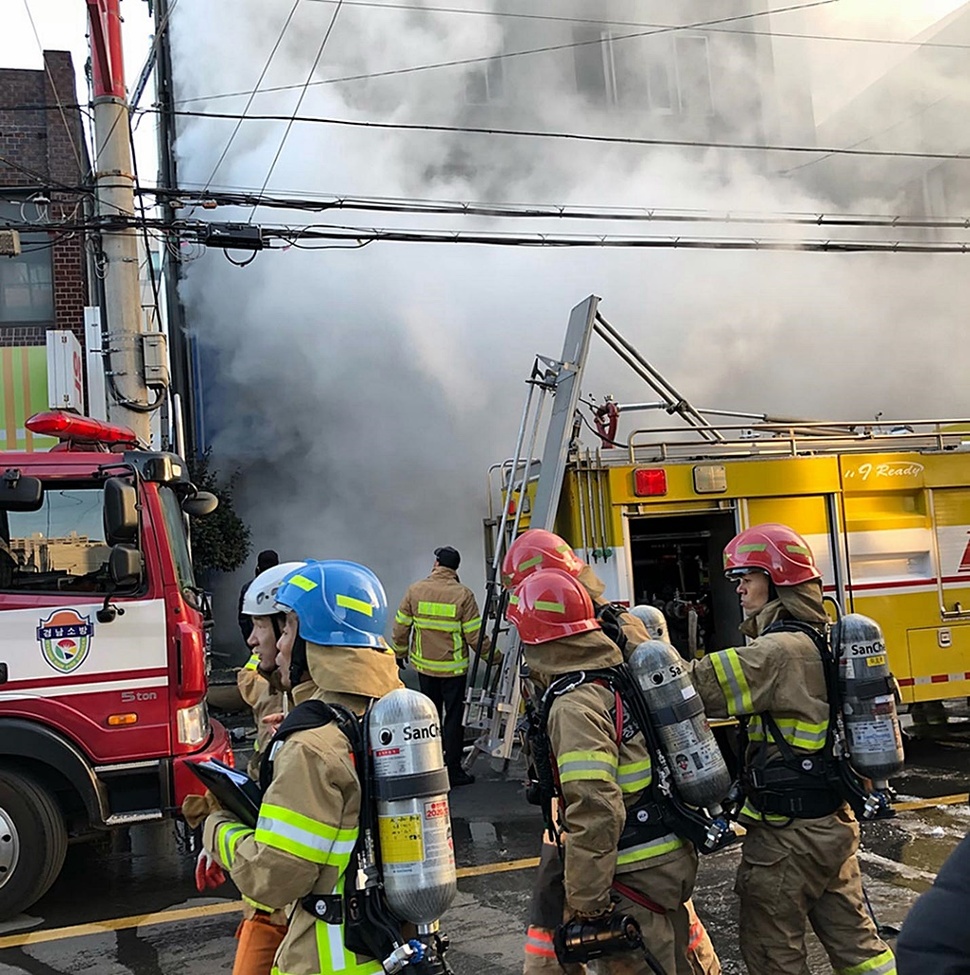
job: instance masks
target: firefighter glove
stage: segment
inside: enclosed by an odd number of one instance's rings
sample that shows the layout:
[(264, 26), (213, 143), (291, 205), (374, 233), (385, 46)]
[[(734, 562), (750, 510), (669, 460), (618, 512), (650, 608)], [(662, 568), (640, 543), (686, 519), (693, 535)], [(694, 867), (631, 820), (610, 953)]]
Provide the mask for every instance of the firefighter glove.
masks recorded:
[(227, 878), (223, 869), (204, 848), (198, 856), (195, 872), (195, 879), (197, 890), (203, 892), (208, 889), (214, 889), (225, 883)]
[(210, 813), (218, 811), (222, 808), (215, 796), (207, 790), (204, 795), (189, 795), (184, 799), (181, 809), (182, 815), (191, 829), (195, 829), (200, 826), (205, 819)]

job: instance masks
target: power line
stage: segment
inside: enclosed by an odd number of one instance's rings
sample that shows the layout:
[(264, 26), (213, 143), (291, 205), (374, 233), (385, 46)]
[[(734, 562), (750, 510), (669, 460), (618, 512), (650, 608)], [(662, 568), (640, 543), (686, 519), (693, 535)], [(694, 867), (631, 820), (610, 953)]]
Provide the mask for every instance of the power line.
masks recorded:
[[(313, 116), (292, 116), (272, 114), (247, 115), (249, 120), (300, 122), (382, 130), (438, 132), (549, 139), (605, 144), (678, 148), (717, 149), (860, 156), (870, 157), (947, 160), (970, 160), (970, 153), (902, 150), (889, 150), (748, 143), (677, 139), (658, 139), (614, 136), (585, 133), (553, 132), (423, 123), (401, 123), (343, 119)], [(176, 110), (172, 114), (184, 117), (234, 119), (240, 117), (234, 113)], [(158, 109), (147, 109), (154, 113)]]
[[(302, 104), (314, 73), (322, 57), (341, 9), (343, 0), (338, 0), (326, 31), (322, 39), (310, 69), (308, 73), (292, 116), (288, 122), (282, 138), (271, 163), (260, 192), (264, 193), (275, 169), (298, 112)], [(249, 218), (250, 223), (256, 207), (254, 206)]]
[(603, 207), (540, 203), (520, 204), (438, 200), (417, 198), (365, 197), (328, 195), (314, 199), (276, 196), (268, 196), (263, 193), (213, 191), (197, 193), (185, 188), (174, 189), (143, 187), (138, 193), (152, 196), (158, 200), (175, 201), (192, 206), (215, 203), (224, 206), (295, 210), (318, 213), (335, 210), (413, 214), (524, 219), (546, 219), (665, 223), (707, 223), (743, 225), (783, 225), (829, 227), (910, 228), (970, 230), (970, 217), (937, 218), (924, 215), (800, 212), (742, 212), (656, 207)]
[(288, 241), (319, 240), (363, 243), (381, 242), (570, 248), (619, 248), (701, 250), (761, 251), (771, 252), (786, 251), (832, 253), (910, 253), (915, 254), (970, 253), (970, 241), (952, 242), (832, 240), (816, 240), (729, 238), (692, 238), (663, 236), (555, 235), (539, 234), (517, 235), (510, 234), (394, 229), (320, 229), (302, 228), (294, 231), (264, 227), (264, 238)]
[(247, 102), (240, 117), (229, 138), (206, 183), (207, 189), (226, 156), (259, 89), (261, 84), (280, 45), (301, 0), (294, 0), (293, 6), (283, 24), (276, 41), (273, 46)]
[[(376, 0), (344, 0), (345, 5), (380, 9), (431, 12), (482, 16), (498, 19), (516, 19), (584, 25), (659, 28), (671, 26), (649, 22), (625, 20), (586, 18), (457, 7), (437, 6), (409, 3), (389, 3)], [(958, 43), (923, 41), (909, 39), (877, 38), (848, 35), (840, 35), (711, 27), (710, 32), (782, 38), (899, 46), (951, 50), (970, 50), (970, 45)], [(312, 0), (321, 3), (334, 3), (338, 0)]]
[[(312, 242), (322, 241), (360, 247), (375, 242), (482, 245), (572, 249), (579, 248), (756, 251), (768, 252), (926, 254), (970, 254), (970, 241), (866, 240), (840, 239), (803, 239), (732, 237), (687, 237), (676, 235), (545, 234), (541, 233), (517, 234), (510, 233), (396, 228), (368, 228), (333, 226), (308, 226), (296, 227), (263, 225), (261, 229), (263, 242), (276, 250), (296, 246), (313, 249)], [(157, 220), (151, 222), (151, 231), (157, 235), (173, 232), (188, 242), (205, 243), (210, 225), (202, 221), (166, 225)], [(54, 224), (44, 226), (47, 232), (93, 230), (103, 229), (104, 224), (88, 225), (79, 222), (61, 226)], [(1, 229), (19, 229), (17, 224), (3, 224)]]
[(44, 50), (30, 8), (28, 0), (23, 0), (25, 10), (42, 58), (45, 73), (54, 95), (64, 128), (77, 163), (79, 173), (86, 175), (79, 151), (74, 138), (74, 134), (69, 126), (64, 108), (62, 104), (60, 95), (44, 54)]
[[(340, 83), (409, 74), (442, 68), (471, 65), (603, 44), (605, 39), (601, 37), (587, 40), (551, 45), (518, 51), (411, 66), (407, 67), (320, 80), (311, 84), (315, 86)], [(770, 15), (802, 10), (838, 2), (840, 0), (811, 0), (811, 2), (689, 24), (674, 25), (609, 37), (611, 43), (626, 40), (685, 30), (702, 29), (727, 23), (743, 21)], [(251, 91), (239, 91), (180, 99), (177, 104), (184, 105), (195, 102), (250, 95)], [(264, 88), (260, 93), (288, 91), (302, 86), (293, 84)]]

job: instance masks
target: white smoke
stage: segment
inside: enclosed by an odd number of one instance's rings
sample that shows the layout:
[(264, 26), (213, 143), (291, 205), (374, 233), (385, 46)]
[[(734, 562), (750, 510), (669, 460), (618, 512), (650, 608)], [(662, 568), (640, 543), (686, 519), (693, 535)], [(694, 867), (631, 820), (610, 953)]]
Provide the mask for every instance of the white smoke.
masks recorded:
[[(408, 582), (428, 571), (436, 545), (451, 544), (463, 551), (465, 581), (480, 590), (486, 470), (511, 453), (534, 354), (559, 355), (569, 309), (591, 292), (603, 295), (603, 314), (698, 405), (824, 417), (959, 413), (949, 396), (964, 364), (951, 354), (962, 334), (963, 258), (678, 250), (582, 250), (373, 243), (362, 249), (266, 251), (241, 270), (214, 251), (188, 264), (183, 292), (189, 323), (215, 363), (209, 419), (218, 466), (244, 468), (239, 500), (258, 548), (275, 547), (283, 557), (348, 557), (371, 565), (384, 581), (393, 608)], [(796, 176), (806, 156), (651, 149), (560, 140), (367, 129), (297, 123), (290, 132), (267, 189), (303, 197), (324, 194), (734, 211), (831, 211), (834, 191)], [(577, 94), (572, 50), (506, 59), (490, 109), (467, 104), (482, 83), (481, 66), (469, 65), (308, 87), (299, 114), (334, 118), (738, 141), (777, 136), (779, 117), (761, 118), (752, 108), (783, 76), (750, 37), (716, 61), (711, 93), (718, 116), (677, 127), (676, 119), (605, 106)], [(572, 42), (571, 25), (427, 10), (394, 10), (343, 4), (313, 81)], [(182, 0), (173, 17), (177, 97), (187, 110), (240, 112), (248, 96), (210, 97), (253, 88), (291, 5), (237, 0)], [(818, 237), (801, 227), (765, 228), (540, 221), (529, 224), (441, 217), (259, 211), (255, 222), (590, 233)], [(302, 85), (336, 7), (307, 0), (301, 3), (261, 86)], [(285, 123), (246, 121), (210, 185), (260, 189), (285, 129)], [(207, 185), (235, 122), (182, 118), (177, 148), (182, 185)], [(585, 390), (629, 401), (651, 398), (618, 360), (594, 346)], [(849, 209), (890, 212), (900, 199), (873, 184), (836, 187)], [(586, 0), (569, 5), (568, 16), (645, 20), (642, 5)], [(249, 113), (288, 115), (298, 105), (299, 89), (257, 95)], [(711, 34), (710, 49), (733, 43), (731, 34)], [(248, 212), (216, 212), (215, 219), (247, 219)]]

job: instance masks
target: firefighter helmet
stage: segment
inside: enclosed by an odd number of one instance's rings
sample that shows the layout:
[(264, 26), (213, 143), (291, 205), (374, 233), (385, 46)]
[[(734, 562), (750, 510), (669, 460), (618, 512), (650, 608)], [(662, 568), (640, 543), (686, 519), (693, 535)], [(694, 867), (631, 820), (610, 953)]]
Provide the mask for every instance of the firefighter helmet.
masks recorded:
[(559, 536), (543, 529), (529, 529), (517, 537), (510, 546), (502, 563), (502, 583), (506, 589), (515, 589), (529, 574), (538, 569), (559, 569), (577, 577), (585, 565), (575, 554), (567, 542)]
[(246, 589), (241, 610), (242, 615), (251, 616), (271, 616), (281, 612), (275, 603), (275, 597), (280, 586), (286, 576), (308, 563), (301, 561), (293, 561), (275, 565), (258, 574)]
[(383, 633), (386, 625), (387, 607), (384, 589), (376, 575), (365, 566), (350, 561), (329, 560), (308, 562), (303, 568), (290, 573), (280, 586), (276, 596), (277, 605), (285, 611), (295, 612), (299, 621), (299, 636), (316, 645), (385, 648)]
[(656, 607), (648, 604), (640, 604), (631, 608), (629, 612), (643, 623), (651, 640), (658, 640), (666, 643), (670, 643), (666, 619), (662, 611)]
[(590, 597), (585, 589), (574, 577), (559, 569), (541, 569), (532, 572), (526, 577), (511, 596), (507, 613), (509, 621), (515, 625), (523, 642), (530, 645), (541, 644), (568, 636), (599, 629)]
[(729, 542), (724, 551), (724, 569), (728, 577), (740, 575), (753, 569), (765, 572), (776, 586), (793, 586), (821, 577), (812, 552), (805, 540), (789, 526), (775, 523), (768, 523), (750, 527), (739, 534)]

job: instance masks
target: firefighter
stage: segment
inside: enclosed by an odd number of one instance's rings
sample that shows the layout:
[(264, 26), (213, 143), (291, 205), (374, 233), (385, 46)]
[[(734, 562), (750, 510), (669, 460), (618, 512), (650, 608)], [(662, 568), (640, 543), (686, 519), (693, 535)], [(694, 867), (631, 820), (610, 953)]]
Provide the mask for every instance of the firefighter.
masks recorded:
[[(429, 576), (412, 584), (406, 592), (396, 614), (391, 641), (394, 652), (403, 661), (409, 658), (418, 675), (420, 690), (434, 702), (441, 720), (443, 749), (451, 786), (456, 787), (473, 783), (475, 778), (462, 768), (464, 733), (462, 721), (468, 665), (468, 650), (477, 646), (482, 620), (474, 594), (458, 580), (457, 570), (460, 564), (460, 554), (451, 546), (436, 548), (434, 566)], [(488, 637), (483, 635), (482, 652), (488, 655), (490, 647)]]
[[(237, 675), (237, 683), (244, 700), (252, 708), (257, 730), (255, 750), (247, 768), (249, 776), (258, 782), (260, 761), (265, 753), (265, 747), (275, 732), (274, 725), (264, 722), (264, 718), (283, 709), (283, 690), (277, 665), (277, 641), (282, 634), (283, 615), (276, 606), (275, 597), (280, 584), (287, 575), (306, 564), (302, 562), (291, 562), (274, 566), (259, 574), (245, 590), (240, 612), (250, 619), (252, 626), (247, 642), (254, 652), (250, 661)], [(265, 911), (244, 898), (243, 917), (236, 931), (237, 948), (231, 975), (269, 975), (276, 952), (286, 932), (287, 918), (285, 910)], [(212, 871), (212, 886), (218, 885), (219, 873)], [(190, 814), (195, 804), (190, 802), (188, 809)]]
[[(502, 583), (508, 589), (514, 589), (530, 574), (540, 568), (560, 569), (577, 578), (589, 596), (600, 621), (609, 614), (610, 636), (626, 657), (644, 641), (652, 639), (668, 640), (666, 621), (661, 611), (651, 606), (635, 606), (627, 613), (604, 598), (605, 586), (590, 566), (582, 561), (562, 537), (543, 529), (529, 529), (517, 537), (510, 546), (502, 564)], [(524, 975), (550, 975), (561, 970), (553, 949), (553, 930), (563, 919), (564, 900), (562, 859), (552, 838), (544, 831), (539, 866), (533, 890), (524, 953)], [(685, 963), (678, 948), (678, 972), (694, 975), (720, 975), (722, 970), (719, 959), (705, 927), (695, 912), (692, 900), (688, 899), (685, 905), (688, 921), (686, 931), (678, 924), (675, 930), (678, 943), (684, 945)], [(567, 975), (581, 975), (583, 965), (566, 965)]]
[(823, 608), (821, 575), (806, 541), (788, 526), (764, 523), (741, 532), (724, 549), (726, 574), (735, 581), (745, 619), (740, 631), (754, 640), (744, 647), (715, 652), (692, 664), (692, 677), (709, 716), (749, 718), (742, 776), (746, 800), (740, 818), (746, 829), (735, 889), (740, 898), (740, 947), (750, 975), (807, 975), (805, 924), (810, 923), (839, 975), (886, 975), (897, 972), (893, 953), (879, 937), (865, 908), (858, 860), (859, 826), (850, 808), (825, 780), (824, 769), (829, 709), (822, 659), (813, 639), (803, 631), (783, 629), (785, 620), (799, 621), (823, 632), (827, 621)]
[[(685, 951), (689, 922), (685, 904), (692, 892), (698, 860), (693, 847), (661, 823), (645, 822), (637, 816), (639, 802), (651, 799), (652, 763), (645, 740), (639, 730), (625, 731), (622, 707), (611, 690), (601, 684), (575, 681), (547, 707), (546, 738), (556, 771), (562, 836), (566, 917), (571, 921), (607, 922), (615, 910), (635, 916), (643, 930), (644, 941), (668, 974), (692, 971)], [(517, 628), (532, 681), (542, 693), (557, 676), (618, 666), (623, 660), (619, 647), (602, 632), (586, 589), (572, 576), (554, 568), (531, 572), (510, 598), (508, 618)], [(597, 959), (597, 967), (614, 975), (650, 971), (641, 954), (630, 951)]]
[[(335, 721), (320, 725), (308, 724), (271, 747), (266, 759), (270, 773), (255, 831), (235, 821), (231, 813), (220, 811), (208, 815), (202, 835), (205, 847), (226, 870), (245, 897), (269, 911), (292, 905), (289, 928), (275, 959), (273, 971), (295, 975), (321, 975), (343, 971), (351, 975), (380, 975), (381, 962), (352, 953), (345, 947), (343, 922), (319, 920), (308, 908), (343, 892), (344, 878), (358, 834), (361, 788), (348, 739)], [(306, 641), (307, 662), (314, 686), (313, 699), (342, 705), (361, 716), (369, 703), (401, 685), (395, 661), (382, 636), (386, 623), (386, 599), (378, 578), (368, 569), (351, 561), (312, 562), (286, 578), (277, 593), (278, 606), (297, 617), (299, 637)], [(291, 628), (280, 638), (280, 655), (284, 666), (292, 643)]]
[[(240, 591), (238, 605), (238, 622), (244, 641), (248, 644), (253, 625), (251, 617), (244, 610), (244, 604), (246, 593), (252, 583), (245, 583)], [(273, 550), (265, 550), (258, 554), (254, 577), (258, 576), (267, 570), (279, 564), (279, 555)]]
[(246, 772), (257, 781), (260, 756), (276, 730), (272, 723), (264, 721), (266, 717), (283, 711), (284, 691), (277, 662), (277, 642), (282, 634), (285, 616), (275, 605), (275, 594), (285, 576), (303, 566), (305, 562), (288, 562), (273, 566), (258, 575), (244, 592), (241, 612), (251, 621), (251, 630), (247, 642), (253, 653), (246, 666), (237, 673), (237, 685), (244, 701), (252, 709), (257, 733), (253, 754)]

